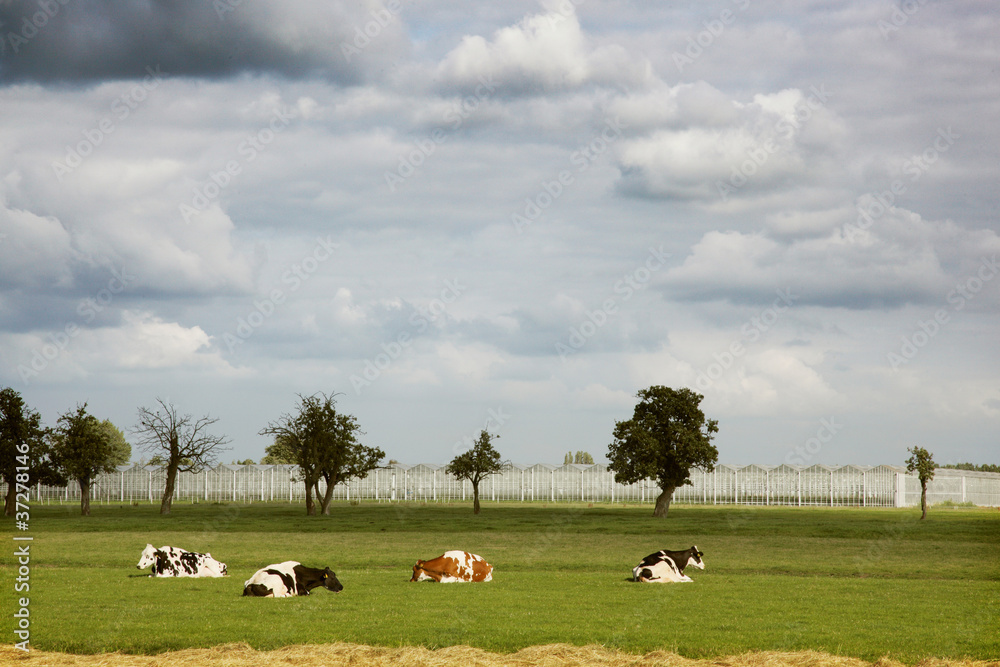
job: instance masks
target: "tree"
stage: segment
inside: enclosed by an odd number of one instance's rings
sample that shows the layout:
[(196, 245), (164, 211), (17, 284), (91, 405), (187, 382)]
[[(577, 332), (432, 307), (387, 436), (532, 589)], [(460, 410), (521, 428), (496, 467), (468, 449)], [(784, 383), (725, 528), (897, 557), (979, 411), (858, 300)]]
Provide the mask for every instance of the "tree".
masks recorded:
[(573, 463), (579, 464), (590, 465), (594, 464), (594, 460), (592, 456), (587, 452), (583, 451), (577, 451), (574, 458)]
[(166, 462), (166, 483), (161, 502), (160, 515), (170, 514), (178, 472), (196, 472), (215, 464), (219, 453), (228, 449), (225, 445), (229, 442), (228, 438), (210, 434), (207, 430), (219, 420), (206, 416), (195, 419), (190, 415), (179, 415), (174, 405), (157, 397), (158, 409), (138, 408), (138, 422), (133, 431), (139, 439), (137, 443), (143, 450)]
[(474, 514), (478, 515), (480, 511), (479, 492), (479, 485), (482, 480), (491, 475), (499, 473), (510, 463), (501, 461), (501, 455), (492, 447), (492, 440), (500, 437), (490, 434), (484, 428), (471, 449), (455, 457), (445, 468), (445, 472), (458, 478), (470, 481), (473, 487), (474, 499)]
[(632, 484), (643, 479), (655, 480), (661, 490), (654, 509), (653, 517), (666, 517), (674, 490), (680, 486), (690, 483), (690, 469), (697, 468), (711, 473), (718, 460), (718, 450), (710, 442), (718, 431), (718, 421), (706, 418), (699, 406), (703, 396), (687, 388), (676, 389), (655, 385), (636, 393), (640, 401), (636, 406), (631, 420), (616, 422), (613, 434), (615, 441), (608, 446), (609, 469), (614, 471), (616, 483)]
[(322, 478), (326, 483), (326, 490), (320, 501), (322, 515), (329, 515), (333, 491), (336, 485), (353, 477), (363, 478), (378, 466), (385, 454), (381, 449), (365, 446), (359, 443), (355, 434), (360, 432), (355, 416), (336, 411), (335, 395), (319, 393), (308, 397), (299, 396), (299, 407), (296, 413), (286, 413), (260, 431), (260, 435), (274, 435), (275, 441), (274, 448), (289, 454), (299, 468), (306, 488), (306, 512), (311, 516), (316, 514), (313, 492)]
[(113, 465), (117, 466), (122, 465), (126, 465), (130, 462), (131, 456), (131, 446), (126, 440), (123, 432), (114, 425), (110, 420), (107, 419), (99, 423), (99, 427), (102, 431), (110, 444), (112, 453), (111, 458)]
[(564, 461), (563, 464), (565, 465), (572, 464), (573, 462), (573, 455), (571, 452), (567, 452), (564, 457)]
[(932, 454), (925, 449), (920, 447), (916, 447), (906, 450), (911, 453), (911, 457), (906, 461), (907, 472), (917, 472), (921, 486), (921, 507), (922, 511), (921, 520), (925, 519), (927, 514), (927, 485), (929, 481), (933, 479), (936, 465), (932, 458)]
[(279, 435), (275, 437), (274, 443), (265, 447), (265, 455), (260, 462), (263, 465), (295, 464), (295, 453), (285, 437)]
[(4, 504), (4, 516), (13, 517), (16, 513), (16, 493), (25, 493), (33, 486), (40, 484), (55, 486), (63, 486), (68, 482), (52, 461), (48, 429), (42, 426), (39, 413), (27, 407), (17, 391), (9, 387), (0, 389), (0, 477), (7, 486)]
[(52, 435), (53, 447), (53, 461), (65, 474), (67, 478), (77, 480), (81, 490), (81, 515), (90, 516), (90, 498), (92, 481), (100, 474), (115, 471), (123, 453), (122, 443), (128, 447), (119, 431), (107, 421), (103, 422), (87, 413), (85, 404), (72, 411), (67, 412), (58, 418), (58, 426)]

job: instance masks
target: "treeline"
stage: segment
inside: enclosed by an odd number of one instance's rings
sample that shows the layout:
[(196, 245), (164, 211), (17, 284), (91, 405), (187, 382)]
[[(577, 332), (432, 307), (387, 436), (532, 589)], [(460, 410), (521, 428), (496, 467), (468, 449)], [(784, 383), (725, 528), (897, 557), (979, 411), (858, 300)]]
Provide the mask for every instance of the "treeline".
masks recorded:
[(940, 466), (941, 468), (952, 469), (981, 472), (1000, 473), (1000, 465), (994, 464), (983, 464), (961, 463), (955, 464), (947, 464)]

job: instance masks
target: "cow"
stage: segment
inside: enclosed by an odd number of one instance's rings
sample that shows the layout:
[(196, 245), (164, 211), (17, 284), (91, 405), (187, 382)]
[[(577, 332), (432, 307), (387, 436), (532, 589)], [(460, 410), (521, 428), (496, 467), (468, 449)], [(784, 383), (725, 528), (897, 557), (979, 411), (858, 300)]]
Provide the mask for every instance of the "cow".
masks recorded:
[(202, 554), (168, 546), (164, 546), (156, 550), (151, 544), (147, 544), (137, 565), (137, 569), (144, 569), (152, 565), (150, 577), (223, 577), (229, 575), (225, 564), (214, 559), (210, 553)]
[(633, 581), (649, 583), (669, 583), (692, 582), (693, 580), (684, 574), (685, 567), (689, 566), (704, 569), (703, 554), (695, 545), (685, 551), (672, 551), (662, 550), (646, 557), (633, 570)]
[(454, 550), (446, 552), (442, 555), (431, 560), (418, 560), (413, 567), (413, 574), (411, 582), (428, 580), (443, 583), (466, 582), (488, 582), (492, 580), (493, 566), (488, 563), (480, 556), (463, 551)]
[(328, 567), (323, 569), (307, 567), (296, 561), (287, 561), (277, 564), (269, 565), (257, 571), (244, 585), (243, 596), (281, 598), (308, 595), (312, 589), (321, 586), (332, 592), (338, 592), (344, 589), (332, 570)]

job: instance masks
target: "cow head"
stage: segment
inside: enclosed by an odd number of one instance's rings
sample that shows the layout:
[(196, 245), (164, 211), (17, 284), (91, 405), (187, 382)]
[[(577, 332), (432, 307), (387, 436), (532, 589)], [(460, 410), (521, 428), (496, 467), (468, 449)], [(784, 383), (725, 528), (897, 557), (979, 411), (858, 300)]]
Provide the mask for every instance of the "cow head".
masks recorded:
[(701, 556), (705, 555), (696, 546), (692, 546), (690, 550), (689, 550), (691, 554), (685, 567), (695, 567), (703, 570), (705, 566)]
[(155, 555), (157, 551), (151, 544), (147, 544), (141, 555), (141, 556), (136, 568), (141, 570), (151, 566), (155, 563), (156, 559)]
[(413, 567), (413, 576), (411, 577), (410, 582), (414, 582), (429, 578), (423, 574), (423, 567), (426, 561), (422, 560), (418, 560)]
[(335, 592), (343, 591), (343, 587), (332, 570), (327, 566), (321, 576), (322, 578), (322, 585), (328, 590)]

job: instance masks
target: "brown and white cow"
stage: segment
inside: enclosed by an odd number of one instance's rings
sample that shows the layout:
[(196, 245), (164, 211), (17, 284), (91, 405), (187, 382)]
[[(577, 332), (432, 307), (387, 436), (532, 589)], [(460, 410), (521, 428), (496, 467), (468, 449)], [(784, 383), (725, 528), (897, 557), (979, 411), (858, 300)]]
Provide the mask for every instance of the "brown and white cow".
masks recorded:
[(492, 580), (493, 566), (488, 563), (480, 556), (463, 551), (454, 550), (446, 552), (442, 555), (431, 560), (418, 560), (413, 567), (413, 575), (410, 582), (430, 580), (443, 583), (462, 582), (488, 582)]

